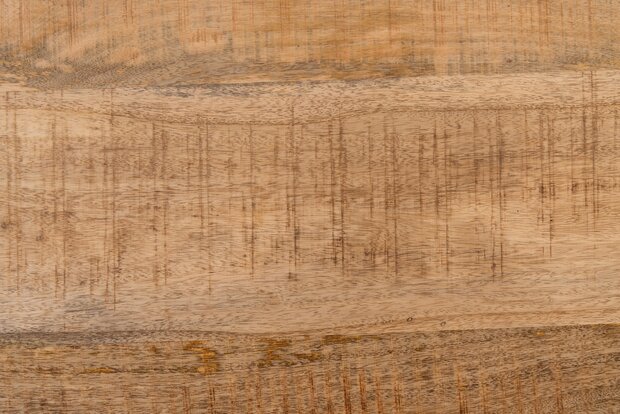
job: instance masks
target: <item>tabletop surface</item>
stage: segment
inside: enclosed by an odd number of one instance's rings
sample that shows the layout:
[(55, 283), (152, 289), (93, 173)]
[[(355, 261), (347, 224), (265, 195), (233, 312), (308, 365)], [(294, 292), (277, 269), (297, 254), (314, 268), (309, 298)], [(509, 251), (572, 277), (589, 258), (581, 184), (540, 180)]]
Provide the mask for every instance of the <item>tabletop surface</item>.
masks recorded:
[(0, 10), (0, 412), (119, 413), (611, 413), (620, 412), (620, 116), (620, 3), (607, 0), (375, 0), (4, 0)]

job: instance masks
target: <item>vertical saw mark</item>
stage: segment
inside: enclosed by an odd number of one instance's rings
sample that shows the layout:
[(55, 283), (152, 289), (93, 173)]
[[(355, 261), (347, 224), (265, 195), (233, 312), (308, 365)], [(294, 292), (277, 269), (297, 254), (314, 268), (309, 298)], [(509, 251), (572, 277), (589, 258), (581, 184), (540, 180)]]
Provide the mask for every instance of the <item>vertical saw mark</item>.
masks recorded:
[(256, 227), (255, 218), (256, 201), (255, 188), (255, 174), (254, 172), (255, 168), (254, 139), (252, 126), (250, 126), (249, 129), (250, 163), (250, 184), (251, 206), (251, 224), (250, 245), (251, 265), (251, 276), (254, 277), (255, 273), (255, 225)]
[(451, 166), (449, 160), (449, 154), (448, 137), (445, 112), (444, 114), (443, 125), (444, 163), (443, 167), (444, 171), (444, 214), (445, 217), (444, 222), (445, 241), (446, 271), (446, 276), (450, 278), (450, 240), (449, 229), (450, 207), (450, 170)]
[(595, 229), (599, 210), (599, 186), (597, 176), (597, 167), (596, 162), (598, 142), (598, 110), (594, 72), (590, 70), (590, 84), (592, 116), (591, 118), (592, 138), (591, 162), (592, 174), (592, 187), (593, 221), (593, 226)]
[(502, 126), (500, 122), (500, 112), (496, 111), (496, 134), (497, 144), (498, 184), (499, 208), (499, 219), (500, 241), (500, 276), (504, 277), (504, 223), (505, 193), (505, 189), (503, 181), (504, 159), (504, 146)]
[(370, 218), (373, 219), (374, 199), (373, 176), (373, 157), (372, 159), (373, 146), (371, 134), (371, 129), (369, 125), (367, 133), (368, 157), (368, 171), (369, 193), (369, 210)]
[(332, 256), (333, 264), (336, 265), (338, 261), (337, 249), (336, 234), (336, 227), (335, 194), (335, 167), (333, 143), (332, 129), (332, 125), (331, 120), (328, 125), (329, 151), (330, 173), (330, 194), (331, 216), (332, 247)]
[(342, 276), (346, 276), (346, 242), (345, 238), (346, 232), (345, 228), (346, 192), (347, 166), (347, 155), (344, 140), (344, 135), (342, 122), (342, 118), (340, 115), (338, 129), (339, 143), (339, 154), (340, 184), (340, 238), (341, 260), (341, 272)]
[(398, 138), (396, 134), (394, 124), (392, 119), (392, 194), (393, 202), (392, 200), (393, 208), (393, 238), (394, 248), (393, 246), (394, 254), (394, 276), (398, 278), (399, 272), (399, 257), (398, 234), (398, 202), (399, 180), (399, 170), (397, 154), (397, 140)]

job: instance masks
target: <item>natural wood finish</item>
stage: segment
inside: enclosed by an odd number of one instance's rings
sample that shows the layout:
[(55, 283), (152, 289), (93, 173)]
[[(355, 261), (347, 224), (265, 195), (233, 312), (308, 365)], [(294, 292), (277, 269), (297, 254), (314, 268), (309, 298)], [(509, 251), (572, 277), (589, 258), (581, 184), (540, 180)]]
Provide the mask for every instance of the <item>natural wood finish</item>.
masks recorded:
[(620, 3), (610, 0), (337, 0), (5, 0), (0, 5), (0, 40), (7, 67), (28, 77), (32, 84), (57, 87), (65, 85), (95, 86), (116, 85), (202, 85), (206, 82), (246, 82), (259, 80), (292, 81), (303, 79), (352, 79), (367, 77), (481, 73), (505, 73), (575, 68), (581, 70), (619, 67), (618, 50)]
[(620, 327), (599, 325), (585, 327), (460, 331), (350, 336), (310, 331), (306, 334), (277, 336), (265, 335), (211, 334), (192, 332), (141, 332), (108, 334), (78, 333), (19, 335), (5, 337), (0, 345), (1, 375), (7, 380), (0, 384), (2, 412), (31, 412), (260, 413), (481, 413), (485, 412), (544, 413), (611, 413), (620, 410), (619, 381)]
[(251, 98), (244, 95), (248, 85), (178, 94), (173, 90), (144, 91), (123, 89), (49, 92), (27, 91), (5, 93), (3, 128), (7, 133), (1, 175), (7, 178), (3, 201), (5, 290), (21, 299), (4, 302), (3, 330), (193, 329), (268, 332), (297, 330), (301, 319), (306, 328), (363, 325), (365, 330), (384, 329), (413, 317), (418, 321), (407, 329), (429, 329), (444, 321), (459, 329), (617, 321), (620, 306), (609, 299), (618, 294), (617, 274), (620, 264), (614, 253), (618, 245), (618, 105), (613, 85), (620, 85), (618, 72), (567, 73), (535, 76), (441, 78), (349, 85), (321, 84), (306, 87), (304, 96), (296, 96), (297, 87), (252, 86)]
[(620, 3), (604, 0), (361, 1), (211, 0), (4, 0), (0, 10), (0, 412), (413, 413), (608, 413), (620, 411), (620, 255), (620, 148), (620, 65), (616, 19)]

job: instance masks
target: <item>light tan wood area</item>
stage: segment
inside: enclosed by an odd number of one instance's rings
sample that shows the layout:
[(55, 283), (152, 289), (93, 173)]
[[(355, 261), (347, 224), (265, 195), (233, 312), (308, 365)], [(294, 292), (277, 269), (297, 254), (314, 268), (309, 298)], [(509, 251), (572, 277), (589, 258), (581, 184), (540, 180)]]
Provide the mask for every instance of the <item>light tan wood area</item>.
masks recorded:
[(317, 79), (476, 73), (504, 73), (572, 68), (581, 69), (618, 67), (620, 3), (612, 0), (210, 0), (4, 0), (0, 5), (0, 37), (6, 67), (27, 74), (34, 84), (57, 87), (64, 85), (101, 86), (106, 84), (143, 85), (203, 84), (207, 82), (290, 81)]
[(620, 62), (619, 3), (607, 0), (345, 1), (206, 0), (4, 0), (0, 10), (0, 412), (257, 413), (620, 413)]

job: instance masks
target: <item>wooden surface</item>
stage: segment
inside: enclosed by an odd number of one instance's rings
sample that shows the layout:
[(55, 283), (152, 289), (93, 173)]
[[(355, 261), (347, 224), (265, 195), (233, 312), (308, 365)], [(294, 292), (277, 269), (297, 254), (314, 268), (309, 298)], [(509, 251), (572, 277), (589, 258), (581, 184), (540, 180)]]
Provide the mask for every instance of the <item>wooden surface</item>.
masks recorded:
[(263, 413), (620, 413), (620, 114), (620, 3), (609, 0), (439, 0), (325, 1), (247, 0), (4, 0), (0, 5), (0, 412)]

